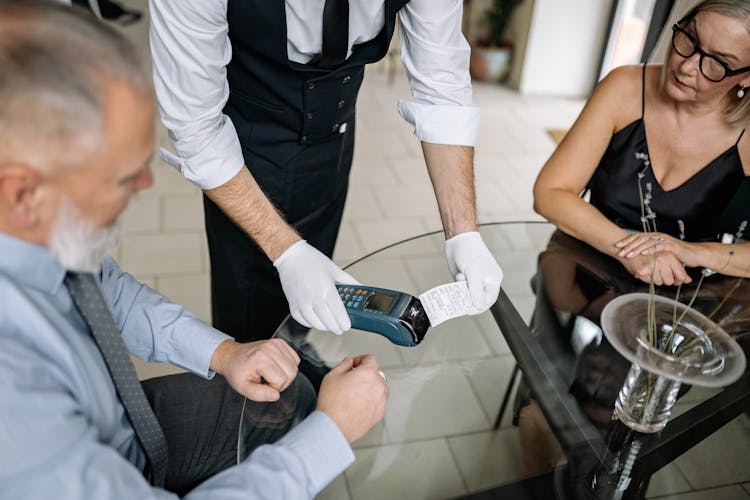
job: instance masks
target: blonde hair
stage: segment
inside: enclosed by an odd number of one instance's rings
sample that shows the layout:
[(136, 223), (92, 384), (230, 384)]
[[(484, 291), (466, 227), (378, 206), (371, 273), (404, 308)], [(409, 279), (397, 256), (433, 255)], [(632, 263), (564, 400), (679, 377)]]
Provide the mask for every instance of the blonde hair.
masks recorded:
[[(750, 0), (706, 0), (693, 7), (681, 20), (687, 20), (691, 19), (700, 12), (706, 11), (711, 12), (716, 12), (728, 16), (739, 19), (745, 22), (746, 28), (750, 34)], [(734, 98), (725, 111), (727, 121), (736, 126), (744, 128), (750, 127), (750, 98)], [(663, 68), (666, 68), (666, 60), (671, 56), (671, 50), (668, 50)], [(665, 74), (663, 69), (662, 74), (662, 81), (663, 83)]]

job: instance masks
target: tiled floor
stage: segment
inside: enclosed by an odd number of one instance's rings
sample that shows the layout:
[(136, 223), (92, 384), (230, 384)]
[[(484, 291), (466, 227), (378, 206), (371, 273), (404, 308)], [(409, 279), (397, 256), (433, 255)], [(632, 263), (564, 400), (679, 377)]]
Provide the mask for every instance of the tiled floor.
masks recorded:
[[(411, 128), (396, 113), (396, 98), (409, 96), (408, 82), (399, 70), (390, 85), (386, 66), (382, 64), (369, 68), (358, 102), (357, 141), (348, 200), (334, 260), (343, 266), (372, 251), (411, 236), (440, 228), (438, 213), (418, 143)], [(555, 146), (545, 130), (566, 128), (574, 121), (583, 101), (534, 96), (522, 96), (503, 87), (478, 83), (474, 87), (475, 102), (483, 111), (475, 164), (478, 211), (480, 222), (538, 219), (532, 210), (531, 187), (538, 171)], [(208, 262), (200, 192), (158, 159), (153, 164), (156, 185), (133, 200), (125, 215), (125, 234), (116, 256), (123, 268), (208, 321), (210, 317)], [(654, 498), (683, 499), (750, 499), (750, 425), (743, 416), (654, 476), (649, 494)], [(388, 490), (397, 496), (399, 481), (414, 481), (409, 471), (410, 453), (435, 462), (441, 473), (425, 482), (422, 498), (445, 498), (461, 492), (451, 486), (462, 482), (470, 488), (497, 484), (497, 470), (486, 471), (467, 460), (454, 460), (481, 445), (491, 453), (519, 446), (515, 427), (504, 427), (499, 432), (472, 433), (449, 440), (429, 441), (427, 433), (421, 447), (402, 447), (399, 451), (400, 474), (390, 476)], [(374, 452), (360, 441), (355, 465), (325, 491), (324, 499), (373, 498), (371, 489), (358, 491), (357, 475), (366, 470)], [(510, 368), (497, 361), (474, 367), (477, 383), (504, 388)], [(146, 50), (147, 24), (143, 22), (127, 28), (126, 32)], [(498, 467), (517, 475), (518, 461), (507, 462), (507, 453), (498, 458)], [(711, 456), (727, 456), (727, 462), (714, 462), (711, 469), (699, 456), (712, 451)], [(142, 376), (162, 372), (162, 368), (138, 364)], [(126, 0), (122, 3), (144, 9), (145, 0)], [(477, 408), (479, 414), (468, 412), (484, 421), (488, 408)], [(499, 263), (504, 266), (515, 265), (512, 253)], [(167, 146), (166, 131), (159, 127), (160, 143)], [(478, 423), (466, 421), (466, 429), (475, 432)]]

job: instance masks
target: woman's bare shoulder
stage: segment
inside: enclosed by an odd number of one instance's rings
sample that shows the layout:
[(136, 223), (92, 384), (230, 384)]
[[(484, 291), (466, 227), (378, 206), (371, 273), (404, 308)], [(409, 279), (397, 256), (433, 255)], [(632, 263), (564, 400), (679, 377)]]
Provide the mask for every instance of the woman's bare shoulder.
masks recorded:
[[(609, 112), (614, 113), (615, 129), (620, 129), (641, 116), (643, 69), (643, 65), (629, 65), (615, 68), (598, 84), (595, 93), (600, 94), (600, 100), (607, 108)], [(647, 80), (652, 70), (651, 67), (647, 67)]]

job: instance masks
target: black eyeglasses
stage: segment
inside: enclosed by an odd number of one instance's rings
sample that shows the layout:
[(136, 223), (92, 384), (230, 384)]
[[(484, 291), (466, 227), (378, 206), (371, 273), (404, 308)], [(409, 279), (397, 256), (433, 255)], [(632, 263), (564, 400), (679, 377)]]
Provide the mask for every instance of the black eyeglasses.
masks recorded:
[(733, 71), (726, 63), (707, 53), (700, 47), (694, 37), (688, 33), (677, 23), (672, 26), (673, 33), (672, 42), (674, 50), (681, 56), (685, 58), (689, 58), (697, 52), (700, 54), (699, 66), (702, 74), (709, 80), (713, 82), (720, 82), (725, 78), (750, 71), (750, 66), (742, 68)]

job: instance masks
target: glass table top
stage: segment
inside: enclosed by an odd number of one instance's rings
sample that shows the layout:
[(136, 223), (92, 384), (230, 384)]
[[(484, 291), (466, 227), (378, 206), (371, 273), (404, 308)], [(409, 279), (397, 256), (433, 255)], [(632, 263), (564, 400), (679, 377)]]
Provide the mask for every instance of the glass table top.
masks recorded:
[[(479, 230), (504, 271), (501, 297), (491, 310), (476, 316), (463, 316), (429, 329), (423, 341), (415, 347), (399, 347), (378, 334), (352, 330), (340, 336), (303, 328), (290, 319), (276, 332), (292, 344), (304, 360), (299, 369), (315, 383), (346, 355), (375, 354), (387, 377), (390, 393), (384, 420), (353, 445), (356, 462), (317, 497), (322, 499), (453, 498), (476, 494), (478, 499), (513, 494), (518, 498), (536, 498), (541, 490), (566, 498), (576, 498), (580, 489), (589, 486), (593, 471), (612, 460), (613, 443), (633, 442), (633, 434), (612, 422), (612, 408), (630, 363), (602, 342), (597, 318), (604, 304), (623, 293), (643, 290), (644, 285), (621, 273), (616, 262), (565, 236), (562, 245), (555, 244), (563, 235), (545, 222), (483, 224)], [(345, 269), (365, 285), (399, 290), (416, 296), (431, 288), (451, 281), (443, 253), (443, 233), (439, 231), (400, 242), (360, 259)], [(734, 290), (721, 306), (722, 315), (731, 314), (730, 334), (739, 335), (750, 328), (750, 288), (740, 281), (717, 276), (706, 280), (694, 307), (716, 308), (718, 295)], [(677, 455), (685, 427), (684, 421), (654, 438), (634, 439), (651, 465), (660, 459), (670, 463)], [(672, 418), (703, 405), (722, 389), (683, 388)], [(694, 487), (681, 471), (680, 485), (662, 485), (659, 478), (651, 484), (650, 494)], [(522, 370), (498, 427), (494, 424), (517, 365)], [(726, 424), (708, 407), (702, 416), (707, 435)], [(742, 378), (739, 393), (723, 405), (747, 405), (747, 379)], [(740, 442), (750, 451), (750, 434), (746, 422), (731, 421), (741, 430)], [(750, 481), (750, 474), (743, 471), (727, 482)], [(665, 287), (657, 293), (672, 294), (675, 290)], [(656, 444), (672, 443), (666, 452)], [(690, 299), (689, 290), (682, 290), (683, 298)]]

